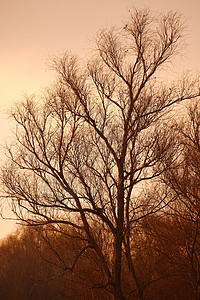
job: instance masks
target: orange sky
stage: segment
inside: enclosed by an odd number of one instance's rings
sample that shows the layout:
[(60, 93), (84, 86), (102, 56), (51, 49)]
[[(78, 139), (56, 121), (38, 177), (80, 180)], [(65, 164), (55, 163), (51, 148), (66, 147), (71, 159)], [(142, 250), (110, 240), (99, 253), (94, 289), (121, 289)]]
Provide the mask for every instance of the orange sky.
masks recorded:
[[(53, 80), (53, 73), (47, 69), (47, 63), (48, 57), (68, 49), (83, 56), (89, 51), (92, 46), (91, 41), (100, 28), (111, 25), (120, 25), (122, 20), (127, 16), (128, 9), (134, 4), (137, 7), (149, 7), (154, 10), (160, 11), (173, 10), (178, 10), (187, 18), (188, 30), (188, 36), (187, 40), (188, 46), (184, 58), (180, 59), (178, 63), (178, 69), (187, 69), (200, 70), (200, 20), (199, 16), (200, 8), (200, 0), (137, 0), (133, 1), (127, 0), (17, 0), (0, 0), (0, 37), (1, 41), (0, 54), (0, 124), (1, 128), (0, 135), (0, 144), (3, 144), (10, 133), (8, 123), (4, 112), (11, 106), (13, 102), (22, 99), (23, 94), (36, 92)], [(4, 221), (0, 220), (0, 238), (9, 233), (13, 228), (13, 224), (8, 221)], [(4, 153), (0, 148), (0, 159)]]

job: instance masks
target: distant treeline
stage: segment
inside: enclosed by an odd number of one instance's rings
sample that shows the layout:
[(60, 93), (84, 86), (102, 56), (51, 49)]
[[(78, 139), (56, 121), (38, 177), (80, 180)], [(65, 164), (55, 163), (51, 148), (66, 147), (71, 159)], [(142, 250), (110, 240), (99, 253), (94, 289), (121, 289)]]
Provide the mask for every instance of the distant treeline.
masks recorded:
[[(62, 234), (52, 230), (50, 226), (42, 229), (28, 227), (19, 230), (2, 241), (0, 247), (0, 299), (4, 300), (9, 299), (38, 299), (112, 299), (112, 296), (106, 288), (100, 288), (105, 276), (104, 271), (99, 266), (98, 257), (92, 249), (85, 249), (84, 253), (78, 258), (77, 255), (80, 251), (86, 245), (84, 241), (74, 236), (72, 231), (67, 228), (63, 228)], [(197, 277), (198, 270), (197, 265), (200, 255), (200, 249), (192, 248), (194, 244), (193, 238), (194, 224), (188, 221), (184, 221), (180, 222), (176, 217), (156, 216), (149, 216), (136, 227), (132, 234), (132, 239), (134, 246), (134, 255), (133, 259), (136, 271), (142, 286), (145, 287), (144, 299), (196, 299)], [(133, 293), (135, 284), (129, 273), (128, 266), (124, 257), (123, 262), (122, 287), (126, 299), (137, 299), (137, 296)], [(104, 239), (102, 246), (108, 257), (110, 256), (109, 245), (109, 238), (104, 235)], [(200, 238), (198, 234), (195, 241), (199, 246)], [(95, 233), (101, 232), (100, 228), (94, 228)], [(79, 263), (73, 265), (75, 259), (79, 259)], [(103, 237), (99, 235), (99, 240)]]

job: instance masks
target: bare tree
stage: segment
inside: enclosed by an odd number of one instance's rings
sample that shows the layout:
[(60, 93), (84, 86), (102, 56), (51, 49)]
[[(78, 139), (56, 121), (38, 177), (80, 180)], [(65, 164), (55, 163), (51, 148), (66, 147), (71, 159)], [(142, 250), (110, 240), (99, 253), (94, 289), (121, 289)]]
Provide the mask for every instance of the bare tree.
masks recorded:
[[(143, 192), (144, 187), (143, 182), (149, 182), (154, 189), (157, 177), (169, 168), (179, 154), (177, 141), (174, 137), (175, 131), (173, 127), (166, 126), (172, 107), (186, 99), (192, 99), (199, 96), (199, 81), (186, 75), (179, 81), (166, 85), (156, 80), (156, 74), (160, 74), (161, 68), (177, 54), (182, 46), (183, 26), (179, 15), (171, 12), (158, 17), (153, 15), (147, 10), (134, 10), (124, 28), (103, 29), (97, 36), (96, 41), (97, 49), (86, 65), (82, 63), (76, 57), (68, 53), (53, 61), (53, 67), (58, 75), (58, 82), (39, 99), (28, 99), (16, 106), (12, 114), (17, 125), (15, 142), (8, 148), (9, 162), (2, 170), (2, 179), (5, 189), (5, 196), (11, 199), (11, 205), (18, 218), (30, 224), (39, 225), (50, 223), (56, 227), (62, 224), (69, 224), (87, 243), (74, 261), (78, 264), (78, 257), (89, 249), (97, 254), (105, 275), (101, 283), (96, 287), (107, 289), (113, 294), (115, 299), (124, 299), (125, 287), (121, 285), (122, 257), (124, 253), (138, 298), (143, 300), (143, 288), (133, 263), (134, 247), (132, 240), (132, 231), (139, 221), (147, 215), (157, 212), (167, 205), (167, 192), (154, 198)], [(100, 239), (104, 234), (109, 244), (109, 254), (105, 246), (106, 240)], [(99, 228), (98, 233), (94, 231), (95, 224)]]
[(196, 300), (200, 298), (200, 255), (199, 251), (200, 235), (199, 227), (200, 215), (200, 136), (200, 107), (198, 101), (194, 100), (188, 105), (186, 117), (177, 123), (176, 127), (179, 134), (180, 145), (182, 146), (182, 153), (179, 159), (172, 168), (168, 170), (164, 173), (163, 180), (174, 193), (177, 199), (173, 207), (176, 218), (177, 225), (184, 235), (185, 245), (185, 251), (187, 254), (189, 261), (190, 276), (196, 296)]

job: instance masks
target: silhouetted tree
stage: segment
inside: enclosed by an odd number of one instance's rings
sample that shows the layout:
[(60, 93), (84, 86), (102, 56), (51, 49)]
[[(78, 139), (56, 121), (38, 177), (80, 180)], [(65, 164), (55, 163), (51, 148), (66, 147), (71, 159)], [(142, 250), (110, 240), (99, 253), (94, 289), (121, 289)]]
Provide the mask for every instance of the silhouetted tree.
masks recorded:
[(191, 269), (187, 254), (185, 250), (185, 237), (182, 229), (178, 226), (176, 216), (162, 213), (163, 214), (149, 216), (142, 221), (140, 225), (140, 234), (142, 238), (135, 239), (136, 248), (141, 250), (136, 252), (134, 259), (135, 267), (140, 270), (138, 272), (140, 275), (144, 285), (144, 299), (196, 299), (195, 294), (194, 286), (191, 280)]
[(198, 101), (193, 101), (188, 106), (186, 115), (181, 122), (177, 122), (176, 127), (179, 134), (180, 145), (182, 146), (181, 156), (171, 169), (167, 170), (163, 177), (164, 182), (170, 187), (177, 199), (173, 206), (177, 224), (184, 237), (184, 248), (189, 261), (188, 270), (190, 270), (190, 279), (193, 285), (196, 296), (195, 300), (200, 298), (200, 230), (199, 226), (200, 210), (200, 107)]
[[(175, 128), (166, 126), (167, 120), (170, 116), (169, 112), (174, 105), (188, 99), (192, 99), (199, 96), (199, 81), (186, 75), (179, 81), (166, 85), (156, 80), (156, 76), (178, 51), (182, 45), (183, 27), (179, 16), (175, 13), (170, 12), (157, 18), (147, 10), (134, 10), (124, 28), (103, 30), (96, 37), (97, 50), (85, 65), (74, 56), (68, 53), (54, 60), (53, 67), (58, 73), (58, 83), (51, 88), (38, 100), (30, 98), (15, 106), (12, 115), (17, 125), (15, 142), (7, 149), (10, 160), (3, 170), (2, 180), (5, 188), (5, 196), (11, 199), (12, 207), (18, 218), (29, 224), (36, 225), (53, 224), (57, 229), (60, 224), (66, 224), (76, 230), (76, 237), (85, 241), (73, 261), (68, 266), (71, 271), (85, 252), (92, 251), (98, 257), (96, 261), (103, 274), (101, 281), (94, 287), (107, 290), (117, 299), (124, 299), (126, 282), (122, 285), (123, 264), (121, 259), (126, 259), (130, 277), (133, 281), (132, 290), (139, 299), (143, 299), (143, 288), (141, 276), (136, 270), (134, 262), (134, 240), (132, 235), (138, 222), (146, 216), (157, 212), (167, 205), (168, 201), (167, 193), (156, 188), (155, 180), (170, 167), (178, 155), (178, 143), (174, 137)], [(152, 197), (148, 191), (145, 195), (143, 182), (149, 182), (159, 196)], [(98, 228), (95, 233), (94, 226)]]

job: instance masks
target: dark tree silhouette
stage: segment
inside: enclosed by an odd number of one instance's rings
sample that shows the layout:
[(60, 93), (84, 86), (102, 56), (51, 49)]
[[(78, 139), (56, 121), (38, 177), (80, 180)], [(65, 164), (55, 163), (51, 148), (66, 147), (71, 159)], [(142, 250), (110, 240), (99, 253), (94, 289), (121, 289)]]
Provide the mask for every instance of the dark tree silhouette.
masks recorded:
[[(97, 36), (96, 41), (97, 48), (94, 54), (86, 64), (68, 52), (60, 58), (55, 58), (52, 64), (58, 75), (58, 82), (38, 99), (29, 98), (15, 107), (11, 115), (17, 124), (16, 138), (8, 150), (9, 161), (3, 169), (2, 176), (6, 197), (10, 199), (13, 210), (19, 219), (31, 225), (41, 225), (50, 224), (57, 229), (62, 224), (66, 224), (76, 230), (76, 236), (85, 241), (84, 245), (72, 263), (67, 267), (72, 270), (84, 253), (90, 250), (97, 255), (99, 265), (104, 274), (101, 281), (95, 288), (107, 289), (117, 299), (124, 299), (125, 287), (122, 283), (123, 264), (122, 259), (126, 260), (133, 283), (132, 290), (142, 300), (144, 287), (134, 265), (134, 240), (132, 235), (139, 221), (148, 215), (156, 213), (168, 204), (168, 191), (156, 187), (156, 179), (171, 166), (178, 155), (178, 142), (174, 137), (176, 130), (172, 127), (167, 126), (170, 111), (174, 105), (188, 99), (192, 99), (199, 96), (199, 81), (186, 75), (179, 81), (166, 85), (157, 80), (156, 76), (169, 61), (179, 52), (182, 45), (183, 27), (179, 15), (171, 12), (157, 17), (146, 10), (134, 10), (124, 28), (103, 29)], [(143, 191), (148, 181), (155, 190), (155, 195)]]
[(196, 300), (200, 298), (200, 253), (199, 249), (200, 237), (199, 223), (200, 213), (200, 141), (200, 109), (199, 102), (194, 100), (187, 106), (187, 112), (181, 122), (177, 121), (176, 126), (179, 136), (180, 144), (182, 149), (180, 158), (173, 166), (173, 167), (166, 171), (163, 177), (163, 180), (168, 187), (170, 187), (173, 192), (176, 199), (173, 206), (173, 212), (176, 217), (177, 226), (178, 226), (184, 237), (184, 247), (189, 263), (188, 270), (190, 270), (190, 279), (194, 287)]

